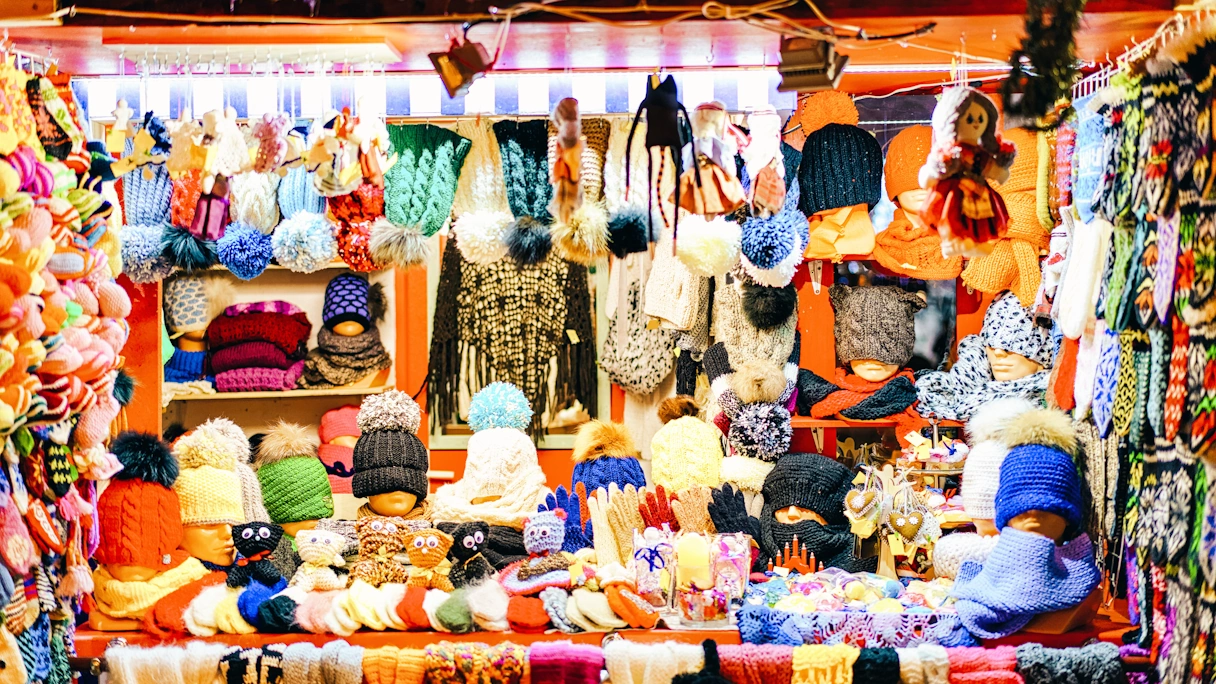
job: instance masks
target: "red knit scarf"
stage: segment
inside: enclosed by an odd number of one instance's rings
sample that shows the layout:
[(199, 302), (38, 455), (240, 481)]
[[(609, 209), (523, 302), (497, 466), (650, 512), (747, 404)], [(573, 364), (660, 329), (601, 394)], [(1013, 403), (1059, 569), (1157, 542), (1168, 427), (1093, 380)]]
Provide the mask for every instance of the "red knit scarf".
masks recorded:
[[(890, 378), (880, 382), (871, 382), (853, 374), (848, 373), (842, 368), (835, 369), (834, 384), (842, 389), (832, 393), (811, 407), (811, 418), (828, 418), (836, 416), (842, 411), (849, 409), (869, 398), (893, 379), (903, 377), (914, 382), (913, 372), (909, 369), (903, 369)], [(902, 411), (887, 417), (896, 423), (896, 436), (901, 446), (908, 446), (905, 435), (910, 432), (915, 432), (927, 425), (927, 421), (914, 410), (915, 403)]]

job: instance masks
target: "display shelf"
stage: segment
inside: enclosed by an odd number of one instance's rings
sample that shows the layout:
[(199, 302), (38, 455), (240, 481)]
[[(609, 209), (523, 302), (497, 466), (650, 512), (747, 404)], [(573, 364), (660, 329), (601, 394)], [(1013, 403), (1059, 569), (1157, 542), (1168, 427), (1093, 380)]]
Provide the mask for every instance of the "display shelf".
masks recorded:
[[(316, 273), (331, 270), (353, 270), (347, 263), (341, 260), (336, 260), (330, 262), (325, 266), (310, 273)], [(276, 270), (287, 271), (292, 270), (278, 264), (270, 264), (265, 269), (269, 271)], [(222, 265), (215, 265), (210, 270), (229, 272), (228, 268)], [(308, 273), (297, 271), (291, 271), (303, 275), (308, 275)]]
[[(793, 416), (790, 423), (794, 429), (812, 429), (817, 428), (838, 429), (891, 428), (896, 427), (896, 422), (892, 420), (855, 420), (839, 418), (822, 419), (803, 416)], [(938, 427), (961, 427), (963, 423), (956, 421), (939, 421)]]
[(347, 396), (351, 396), (377, 394), (394, 388), (391, 386), (378, 386), (374, 387), (344, 387), (328, 389), (307, 389), (280, 391), (220, 392), (212, 394), (193, 394), (175, 395), (170, 402), (226, 400), (246, 400), (272, 398), (288, 398)]

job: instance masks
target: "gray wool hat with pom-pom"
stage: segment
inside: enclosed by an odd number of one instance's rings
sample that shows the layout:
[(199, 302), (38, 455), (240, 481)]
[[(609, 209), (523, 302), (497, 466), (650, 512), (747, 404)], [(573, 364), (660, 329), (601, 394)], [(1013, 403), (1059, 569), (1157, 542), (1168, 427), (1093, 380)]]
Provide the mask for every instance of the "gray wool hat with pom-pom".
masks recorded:
[(361, 406), (357, 419), (361, 434), (354, 448), (353, 457), (354, 475), (352, 481), (352, 493), (359, 498), (399, 491), (414, 494), (420, 502), (426, 498), (428, 490), (429, 453), (416, 434), (421, 422), (421, 410), (406, 391), (390, 390), (380, 394), (366, 397)]

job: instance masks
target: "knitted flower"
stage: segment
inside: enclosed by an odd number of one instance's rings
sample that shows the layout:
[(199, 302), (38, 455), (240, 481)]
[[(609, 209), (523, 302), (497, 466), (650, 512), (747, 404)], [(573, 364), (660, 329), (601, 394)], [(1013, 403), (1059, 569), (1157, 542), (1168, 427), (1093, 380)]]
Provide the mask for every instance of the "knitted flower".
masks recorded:
[(741, 230), (739, 224), (719, 217), (707, 222), (703, 217), (691, 215), (681, 223), (676, 239), (676, 255), (685, 266), (693, 273), (704, 277), (712, 277), (722, 275), (732, 269), (739, 261), (740, 253)]
[(272, 237), (249, 225), (242, 223), (234, 223), (229, 226), (224, 235), (216, 243), (216, 250), (220, 262), (241, 280), (249, 280), (261, 274), (269, 264), (273, 254)]
[(406, 391), (390, 390), (383, 393), (366, 397), (363, 401), (357, 418), (358, 426), (362, 432), (395, 430), (402, 430), (412, 433), (417, 430), (421, 422), (421, 410)]
[(504, 382), (495, 382), (486, 386), (475, 394), (470, 403), (468, 418), (469, 425), (473, 432), (494, 428), (505, 428), (525, 430), (532, 420), (533, 412), (525, 395), (514, 385)]
[(479, 210), (463, 214), (454, 224), (453, 229), (456, 239), (456, 245), (463, 257), (471, 263), (485, 265), (495, 262), (506, 255), (507, 249), (504, 239), (508, 228), (512, 223), (512, 218), (509, 213), (498, 211), (483, 211)]
[(338, 246), (334, 236), (335, 227), (323, 214), (304, 211), (300, 211), (281, 222), (273, 233), (271, 240), (274, 258), (282, 266), (296, 272), (309, 273), (324, 269), (337, 256)]
[(137, 225), (124, 226), (121, 233), (123, 270), (133, 282), (138, 284), (158, 282), (170, 274), (173, 269), (172, 264), (163, 256), (162, 247), (163, 227), (158, 225), (143, 226)]

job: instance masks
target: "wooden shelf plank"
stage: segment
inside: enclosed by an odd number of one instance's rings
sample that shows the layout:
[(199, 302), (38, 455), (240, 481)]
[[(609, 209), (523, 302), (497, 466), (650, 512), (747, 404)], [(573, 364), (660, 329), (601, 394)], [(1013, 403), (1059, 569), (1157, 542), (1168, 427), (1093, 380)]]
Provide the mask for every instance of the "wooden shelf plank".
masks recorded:
[[(318, 272), (328, 270), (352, 269), (347, 263), (341, 260), (338, 260), (330, 262), (322, 268), (313, 272)], [(286, 267), (276, 264), (271, 264), (266, 267), (266, 270), (291, 270)], [(221, 265), (212, 266), (210, 270), (228, 271), (227, 267)], [(298, 272), (302, 275), (307, 275), (306, 273)]]
[(378, 386), (376, 387), (361, 387), (322, 389), (306, 389), (282, 391), (222, 392), (211, 394), (194, 394), (176, 395), (171, 402), (188, 401), (235, 400), (247, 400), (271, 398), (284, 399), (307, 397), (349, 396), (377, 394), (394, 388), (390, 386)]

